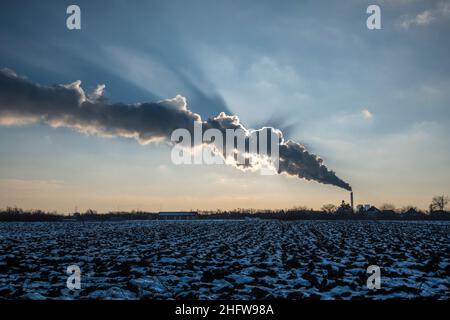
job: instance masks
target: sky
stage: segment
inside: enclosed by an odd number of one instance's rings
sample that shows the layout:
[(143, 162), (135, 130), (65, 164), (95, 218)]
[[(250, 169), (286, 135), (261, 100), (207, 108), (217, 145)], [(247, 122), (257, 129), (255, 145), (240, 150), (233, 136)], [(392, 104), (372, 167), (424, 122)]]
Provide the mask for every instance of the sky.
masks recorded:
[[(85, 92), (91, 92), (99, 84), (105, 84), (104, 97), (109, 101), (127, 103), (154, 102), (180, 95), (186, 98), (189, 109), (206, 119), (222, 112), (237, 116), (248, 129), (272, 126), (282, 130), (285, 137), (301, 143), (311, 152), (320, 156), (328, 167), (353, 187), (355, 203), (379, 205), (390, 202), (398, 207), (411, 205), (426, 209), (434, 195), (450, 194), (450, 152), (448, 145), (450, 126), (450, 41), (450, 1), (401, 0), (397, 1), (274, 1), (238, 0), (99, 1), (19, 1), (4, 3), (0, 12), (0, 68), (9, 68), (28, 81), (45, 86), (71, 83), (80, 79)], [(256, 172), (243, 172), (226, 165), (175, 165), (171, 160), (171, 147), (164, 143), (139, 144), (133, 139), (79, 133), (69, 128), (55, 128), (42, 123), (0, 126), (0, 208), (11, 206), (68, 212), (90, 208), (103, 212), (111, 210), (143, 210), (156, 211), (202, 209), (320, 207), (327, 203), (339, 204), (342, 199), (348, 201), (348, 191), (337, 187), (284, 175), (264, 176)], [(81, 9), (81, 30), (67, 30), (66, 7), (76, 3)], [(381, 7), (381, 30), (370, 30), (366, 27), (367, 7), (375, 3)]]

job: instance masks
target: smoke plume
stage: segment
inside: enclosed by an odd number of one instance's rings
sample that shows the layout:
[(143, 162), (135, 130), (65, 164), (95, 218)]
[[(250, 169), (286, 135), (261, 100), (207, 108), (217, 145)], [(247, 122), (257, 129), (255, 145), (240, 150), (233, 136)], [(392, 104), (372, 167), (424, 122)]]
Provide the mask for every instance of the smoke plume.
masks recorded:
[[(33, 123), (45, 123), (53, 127), (68, 127), (83, 133), (133, 138), (142, 144), (158, 141), (170, 142), (170, 136), (175, 129), (184, 128), (193, 133), (194, 123), (201, 122), (204, 129), (214, 128), (223, 131), (227, 129), (241, 129), (250, 133), (240, 122), (238, 116), (232, 116), (221, 113), (216, 117), (202, 120), (201, 116), (189, 110), (185, 98), (179, 95), (174, 98), (152, 103), (138, 103), (134, 104), (110, 103), (103, 96), (104, 85), (99, 85), (91, 94), (86, 94), (82, 88), (80, 80), (68, 85), (43, 86), (31, 82), (18, 76), (11, 70), (3, 69), (0, 73), (0, 125), (21, 125)], [(339, 178), (323, 164), (323, 160), (317, 156), (308, 152), (303, 146), (291, 140), (284, 140), (281, 131), (270, 127), (259, 130), (271, 130), (280, 138), (278, 173), (337, 186), (351, 191), (350, 185)]]

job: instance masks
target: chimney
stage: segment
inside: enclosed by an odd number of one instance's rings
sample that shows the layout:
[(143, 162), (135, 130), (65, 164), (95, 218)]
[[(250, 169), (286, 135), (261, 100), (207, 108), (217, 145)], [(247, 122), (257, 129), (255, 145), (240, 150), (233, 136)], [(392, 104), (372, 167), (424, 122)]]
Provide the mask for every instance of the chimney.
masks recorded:
[(350, 204), (353, 211), (354, 209), (354, 204), (353, 197), (353, 193), (351, 190), (350, 195)]

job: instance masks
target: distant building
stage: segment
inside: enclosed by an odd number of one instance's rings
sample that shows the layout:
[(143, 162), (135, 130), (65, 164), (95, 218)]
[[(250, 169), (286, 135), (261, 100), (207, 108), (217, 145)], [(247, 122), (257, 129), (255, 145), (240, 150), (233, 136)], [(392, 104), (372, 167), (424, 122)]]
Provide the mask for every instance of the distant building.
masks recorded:
[(357, 207), (357, 211), (361, 213), (368, 211), (371, 207), (371, 205), (369, 204), (358, 204)]
[(343, 199), (341, 204), (336, 211), (337, 214), (350, 214), (354, 213), (354, 211), (350, 204), (345, 203), (345, 202)]
[(366, 210), (365, 213), (371, 218), (375, 218), (380, 216), (381, 212), (379, 209), (374, 206), (372, 206)]
[(197, 219), (199, 215), (198, 214), (197, 212), (159, 212), (158, 217), (158, 219), (163, 220), (190, 220)]
[(365, 204), (363, 205), (361, 204), (357, 206), (358, 210), (358, 213), (367, 215), (368, 217), (372, 218), (376, 218), (380, 216), (381, 212), (381, 210), (380, 210), (374, 206), (373, 206), (369, 204)]

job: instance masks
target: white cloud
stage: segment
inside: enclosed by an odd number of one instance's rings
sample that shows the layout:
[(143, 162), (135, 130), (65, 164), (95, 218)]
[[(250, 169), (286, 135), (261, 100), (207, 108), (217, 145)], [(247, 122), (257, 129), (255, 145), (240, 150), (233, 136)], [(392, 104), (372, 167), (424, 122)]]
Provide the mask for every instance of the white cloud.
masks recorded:
[(417, 26), (426, 26), (432, 23), (432, 22), (441, 18), (448, 17), (450, 16), (450, 3), (446, 2), (441, 2), (434, 8), (428, 9), (424, 11), (413, 16), (406, 15), (400, 18), (400, 20), (398, 24), (401, 28), (405, 29), (409, 29), (410, 27)]
[(435, 19), (435, 18), (430, 10), (427, 10), (417, 15), (415, 20), (418, 25), (426, 25), (430, 23), (431, 21)]
[(446, 17), (450, 16), (450, 3), (448, 2), (441, 2), (438, 6), (437, 10), (442, 16), (446, 16)]
[(373, 114), (367, 109), (363, 109), (363, 110), (352, 113), (341, 115), (336, 117), (335, 119), (337, 123), (348, 125), (361, 123), (363, 121), (368, 121), (372, 119), (373, 119)]
[(105, 84), (99, 84), (89, 96), (89, 99), (93, 100), (97, 100), (102, 98), (105, 87), (106, 87)]
[(373, 118), (373, 115), (369, 110), (365, 109), (361, 111), (363, 118), (363, 119), (368, 120)]
[(405, 28), (403, 29), (408, 29), (412, 26), (416, 25), (417, 26), (424, 26), (430, 24), (435, 18), (432, 11), (430, 10), (426, 10), (421, 13), (417, 14), (414, 18), (406, 17), (402, 18), (402, 21), (399, 23), (400, 27)]

